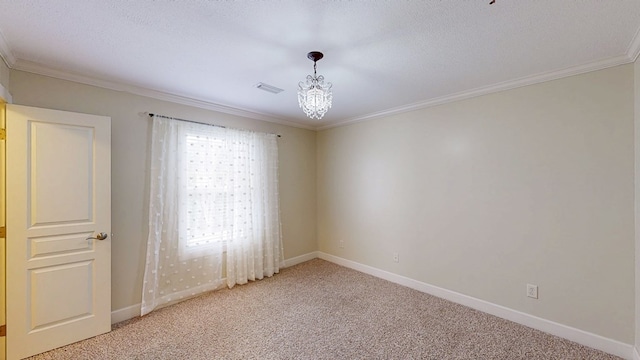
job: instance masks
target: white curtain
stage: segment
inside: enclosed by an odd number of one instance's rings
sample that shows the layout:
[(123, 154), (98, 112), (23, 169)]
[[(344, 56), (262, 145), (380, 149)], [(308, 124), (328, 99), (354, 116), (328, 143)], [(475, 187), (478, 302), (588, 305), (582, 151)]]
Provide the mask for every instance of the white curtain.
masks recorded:
[(142, 300), (142, 316), (155, 308), (172, 303), (224, 286), (222, 263), (226, 257), (226, 285), (231, 287), (278, 273), (283, 261), (283, 254), (279, 215), (278, 174), (278, 155), (276, 135), (217, 127), (154, 116), (153, 123), (150, 176), (149, 234)]

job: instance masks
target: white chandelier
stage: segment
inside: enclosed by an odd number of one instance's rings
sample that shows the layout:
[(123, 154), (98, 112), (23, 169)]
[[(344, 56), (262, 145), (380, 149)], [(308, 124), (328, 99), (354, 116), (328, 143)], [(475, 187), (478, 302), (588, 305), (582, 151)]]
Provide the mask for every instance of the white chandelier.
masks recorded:
[(332, 83), (329, 82), (325, 83), (323, 75), (317, 76), (316, 71), (316, 62), (324, 57), (321, 52), (313, 51), (307, 54), (307, 57), (314, 62), (314, 74), (306, 76), (306, 81), (299, 82), (298, 96), (299, 106), (309, 118), (321, 119), (332, 105), (332, 93), (331, 91)]

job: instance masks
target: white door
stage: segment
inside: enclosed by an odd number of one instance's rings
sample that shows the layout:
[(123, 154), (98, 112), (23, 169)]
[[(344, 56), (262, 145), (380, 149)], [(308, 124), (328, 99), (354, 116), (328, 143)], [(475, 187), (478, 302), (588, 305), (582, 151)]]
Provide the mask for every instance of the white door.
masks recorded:
[(7, 276), (7, 356), (8, 360), (19, 359), (110, 331), (111, 291), (110, 268), (110, 236), (103, 240), (96, 240), (100, 233), (111, 234), (110, 185), (110, 117), (73, 113), (14, 105), (6, 105), (7, 196), (6, 201), (7, 229), (6, 258)]

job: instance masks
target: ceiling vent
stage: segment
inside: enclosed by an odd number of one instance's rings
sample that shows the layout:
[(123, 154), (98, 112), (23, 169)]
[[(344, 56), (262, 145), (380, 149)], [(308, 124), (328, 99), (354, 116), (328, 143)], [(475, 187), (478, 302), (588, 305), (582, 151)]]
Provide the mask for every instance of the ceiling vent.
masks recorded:
[(284, 90), (271, 85), (260, 82), (255, 85), (256, 88), (275, 94), (277, 94), (283, 91), (285, 91)]

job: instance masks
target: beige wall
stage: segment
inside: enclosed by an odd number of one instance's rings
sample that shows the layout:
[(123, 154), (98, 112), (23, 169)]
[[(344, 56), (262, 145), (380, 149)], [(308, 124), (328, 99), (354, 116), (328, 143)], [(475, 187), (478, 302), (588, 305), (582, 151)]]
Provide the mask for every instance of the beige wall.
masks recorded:
[[(623, 342), (634, 343), (634, 152), (633, 65), (626, 65), (379, 119), (318, 132), (318, 238), (320, 250), (328, 253)], [(525, 297), (526, 283), (539, 285), (539, 300)], [(392, 262), (392, 252), (399, 252), (399, 263)]]
[[(634, 337), (634, 139), (634, 65), (627, 65), (385, 118), (318, 132), (305, 130), (233, 116), (13, 70), (9, 89), (16, 104), (112, 116), (113, 164), (113, 310), (139, 304), (147, 228), (147, 147), (150, 122), (142, 113), (151, 112), (248, 129), (280, 133), (281, 191), (285, 257), (290, 258), (317, 250), (322, 251), (630, 344)], [(540, 286), (540, 300), (524, 297), (526, 282)], [(640, 83), (640, 65), (635, 64), (636, 83)], [(392, 262), (392, 252), (399, 252), (400, 263)]]
[(312, 131), (234, 116), (129, 94), (12, 70), (10, 91), (16, 104), (109, 116), (112, 118), (112, 230), (114, 234), (112, 241), (112, 308), (116, 310), (140, 303), (148, 227), (148, 185), (147, 170), (149, 134), (151, 122), (143, 113), (150, 112), (239, 128), (282, 134), (279, 140), (281, 212), (285, 259), (317, 251), (316, 230), (316, 142), (316, 133)]

